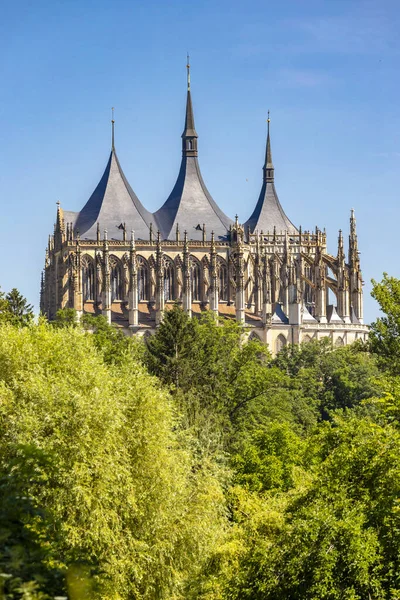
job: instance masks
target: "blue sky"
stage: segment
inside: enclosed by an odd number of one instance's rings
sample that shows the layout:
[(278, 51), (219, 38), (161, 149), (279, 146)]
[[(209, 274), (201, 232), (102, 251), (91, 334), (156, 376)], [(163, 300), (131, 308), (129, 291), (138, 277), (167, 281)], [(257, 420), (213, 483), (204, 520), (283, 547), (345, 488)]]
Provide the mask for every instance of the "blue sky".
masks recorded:
[(79, 210), (89, 197), (105, 168), (110, 148), (110, 106), (115, 106), (117, 152), (123, 169), (138, 196), (149, 210), (158, 209), (170, 193), (178, 173), (185, 103), (186, 51), (191, 55), (193, 97), (202, 173), (211, 194), (225, 212), (245, 222), (255, 206), (261, 184), (267, 109), (271, 110), (271, 131), (276, 183), (280, 199), (290, 219), (305, 229), (327, 227), (329, 251), (335, 254), (338, 228), (342, 228), (347, 238), (350, 208), (356, 211), (365, 288), (365, 314), (367, 323), (378, 315), (378, 305), (369, 297), (371, 278), (380, 279), (383, 271), (399, 277), (397, 238), (399, 222), (400, 124), (399, 106), (400, 90), (400, 5), (398, 0), (329, 0), (241, 1), (229, 0), (167, 1), (40, 0), (3, 3), (0, 30), (1, 124), (0, 167), (0, 285), (5, 292), (15, 286), (38, 308), (40, 276), (48, 234), (52, 231), (58, 199), (66, 210)]

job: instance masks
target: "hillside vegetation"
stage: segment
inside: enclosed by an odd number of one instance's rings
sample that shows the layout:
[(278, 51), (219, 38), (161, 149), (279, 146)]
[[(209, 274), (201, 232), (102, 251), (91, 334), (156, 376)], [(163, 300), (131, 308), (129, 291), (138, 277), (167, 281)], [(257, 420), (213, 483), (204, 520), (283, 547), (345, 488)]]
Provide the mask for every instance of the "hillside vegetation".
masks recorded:
[(177, 307), (167, 313), (156, 334), (146, 341), (124, 337), (101, 317), (86, 316), (79, 325), (72, 311), (61, 311), (55, 323), (33, 322), (31, 308), (15, 289), (10, 297), (0, 296), (0, 599), (36, 600), (63, 598), (75, 600), (400, 600), (400, 281), (385, 275), (382, 283), (375, 283), (373, 293), (384, 313), (372, 327), (370, 342), (334, 349), (328, 340), (287, 347), (275, 358), (257, 340), (244, 344), (241, 328), (232, 321), (216, 322), (212, 314), (191, 320)]

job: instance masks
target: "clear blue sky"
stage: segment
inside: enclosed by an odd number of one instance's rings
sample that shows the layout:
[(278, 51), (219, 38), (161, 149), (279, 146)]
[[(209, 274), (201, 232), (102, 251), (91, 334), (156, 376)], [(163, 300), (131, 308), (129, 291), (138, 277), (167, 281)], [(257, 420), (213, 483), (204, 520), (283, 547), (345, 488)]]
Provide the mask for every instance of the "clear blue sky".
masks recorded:
[(39, 0), (3, 3), (0, 30), (1, 123), (0, 168), (0, 285), (5, 292), (15, 286), (38, 308), (40, 276), (48, 234), (52, 231), (58, 198), (65, 209), (79, 210), (89, 197), (105, 168), (110, 148), (110, 107), (116, 106), (116, 143), (120, 162), (134, 190), (149, 210), (159, 209), (171, 190), (179, 169), (185, 100), (186, 50), (191, 54), (193, 97), (202, 171), (207, 186), (222, 209), (232, 217), (237, 212), (242, 223), (252, 213), (261, 183), (267, 108), (271, 110), (272, 145), (279, 198), (291, 220), (305, 229), (327, 227), (329, 251), (335, 253), (339, 227), (347, 237), (350, 208), (356, 211), (365, 288), (366, 322), (378, 316), (378, 307), (369, 296), (371, 278), (380, 279), (383, 271), (398, 277), (400, 130), (399, 102), (400, 98), (400, 4), (398, 0), (251, 0), (144, 1), (128, 0)]

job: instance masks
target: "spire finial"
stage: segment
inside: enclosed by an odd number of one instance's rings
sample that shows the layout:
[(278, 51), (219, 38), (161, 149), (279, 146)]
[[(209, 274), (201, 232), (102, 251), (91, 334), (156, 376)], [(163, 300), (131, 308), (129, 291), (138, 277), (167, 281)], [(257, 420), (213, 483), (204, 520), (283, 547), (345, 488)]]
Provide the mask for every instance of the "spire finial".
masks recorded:
[(114, 112), (115, 108), (113, 106), (112, 108), (112, 121), (111, 119), (112, 127), (112, 150), (116, 149), (115, 148), (114, 139), (114, 127), (115, 123), (114, 116)]
[(272, 156), (270, 136), (270, 121), (271, 123), (270, 114), (270, 110), (268, 110), (267, 125), (267, 143), (266, 148), (265, 163), (263, 167), (264, 177), (264, 182), (273, 181), (274, 179), (274, 168), (272, 160)]
[(187, 66), (186, 64), (187, 70), (187, 88), (189, 92), (190, 90), (190, 60), (189, 53), (187, 53)]

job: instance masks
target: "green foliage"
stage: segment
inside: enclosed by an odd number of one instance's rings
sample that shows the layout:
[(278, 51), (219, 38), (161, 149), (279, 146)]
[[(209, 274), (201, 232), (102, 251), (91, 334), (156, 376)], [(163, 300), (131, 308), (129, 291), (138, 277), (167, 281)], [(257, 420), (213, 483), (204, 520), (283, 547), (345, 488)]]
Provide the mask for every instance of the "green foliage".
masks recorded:
[(13, 288), (6, 296), (5, 298), (8, 304), (8, 310), (10, 314), (10, 321), (14, 324), (20, 326), (24, 326), (28, 325), (32, 322), (34, 315), (33, 308), (16, 288)]
[[(281, 526), (265, 539), (265, 522), (249, 537), (247, 548), (241, 558), (241, 576), (233, 584), (234, 592), (231, 598), (274, 599), (331, 599), (398, 598), (400, 591), (400, 562), (399, 549), (400, 514), (398, 503), (400, 468), (398, 457), (400, 449), (400, 433), (389, 426), (383, 427), (369, 420), (352, 418), (336, 419), (332, 425), (325, 425), (310, 442), (316, 463), (313, 469), (313, 478), (306, 488), (290, 499), (284, 509)], [(271, 502), (266, 496), (265, 503)]]
[(96, 315), (84, 314), (81, 319), (81, 324), (85, 330), (90, 331), (93, 335), (93, 340), (96, 347), (102, 354), (106, 363), (115, 363), (123, 361), (126, 353), (134, 353), (138, 358), (142, 353), (143, 347), (137, 340), (126, 336), (121, 330), (109, 324), (103, 315)]
[(370, 346), (372, 351), (377, 355), (380, 367), (384, 370), (396, 375), (400, 375), (400, 280), (389, 276), (385, 272), (383, 280), (379, 283), (372, 279), (373, 286), (372, 295), (377, 301), (384, 315), (371, 324), (370, 339)]
[(377, 380), (381, 376), (375, 357), (365, 351), (363, 347), (356, 343), (352, 345), (334, 349), (329, 339), (314, 341), (295, 346), (287, 346), (279, 353), (274, 362), (277, 366), (288, 374), (304, 391), (309, 398), (313, 398), (315, 403), (319, 406), (320, 416), (325, 419), (334, 411), (338, 409), (353, 408), (358, 406), (366, 399), (376, 396), (379, 392)]
[(35, 584), (40, 591), (53, 595), (66, 595), (66, 576), (72, 581), (71, 569), (84, 567), (88, 577), (91, 598), (124, 599), (130, 597), (146, 599), (180, 597), (187, 578), (193, 577), (223, 532), (224, 498), (211, 464), (193, 468), (190, 452), (179, 445), (174, 429), (175, 419), (169, 397), (129, 354), (116, 365), (106, 365), (94, 345), (92, 336), (77, 328), (55, 328), (44, 325), (20, 330), (5, 325), (0, 331), (0, 500), (1, 571), (12, 576), (4, 582), (7, 597), (24, 597), (14, 588)]
[(300, 437), (294, 433), (293, 429), (287, 422), (283, 423), (272, 421), (262, 428), (258, 428), (249, 439), (245, 439), (239, 453), (234, 455), (232, 459), (232, 465), (236, 474), (235, 481), (253, 491), (262, 492), (268, 490), (288, 489), (294, 486), (294, 468), (302, 463), (303, 447), (304, 443)]
[(264, 363), (270, 361), (267, 349), (257, 341), (241, 344), (243, 332), (236, 322), (225, 320), (218, 322), (212, 314), (208, 313), (197, 319), (191, 319), (177, 306), (176, 306), (165, 314), (164, 319), (154, 336), (148, 338), (145, 361), (150, 371), (158, 376), (162, 382), (170, 387), (183, 414), (183, 426), (194, 433), (201, 441), (202, 448), (209, 448), (212, 452), (218, 444), (225, 445), (237, 417), (244, 407), (263, 394), (269, 385), (269, 375)]
[(386, 276), (382, 284), (375, 284), (374, 294), (387, 314), (375, 323), (370, 344), (334, 348), (328, 339), (284, 348), (274, 360), (259, 341), (246, 342), (246, 330), (230, 320), (218, 320), (210, 313), (191, 319), (177, 306), (165, 313), (163, 321), (146, 343), (127, 337), (100, 316), (85, 315), (79, 324), (75, 310), (59, 311), (54, 325), (42, 323), (23, 328), (9, 324), (8, 299), (0, 299), (0, 429), (0, 582), (5, 600), (47, 600), (61, 594), (69, 599), (206, 600), (400, 600), (400, 386), (399, 369), (400, 282)]
[(56, 328), (79, 327), (79, 322), (77, 313), (74, 308), (64, 308), (57, 311), (55, 319), (51, 321), (51, 325)]

